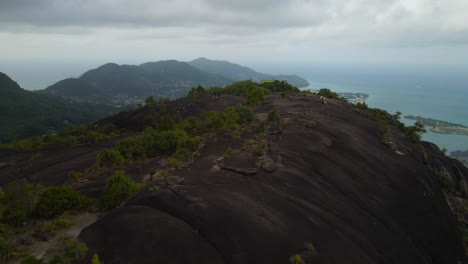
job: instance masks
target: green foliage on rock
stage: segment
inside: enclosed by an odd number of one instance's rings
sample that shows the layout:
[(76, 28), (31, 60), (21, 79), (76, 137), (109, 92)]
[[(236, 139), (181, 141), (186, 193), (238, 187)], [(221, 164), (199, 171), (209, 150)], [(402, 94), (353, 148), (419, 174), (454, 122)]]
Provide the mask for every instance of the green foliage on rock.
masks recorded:
[(0, 202), (3, 208), (3, 212), (0, 216), (1, 222), (6, 223), (12, 225), (19, 225), (27, 221), (32, 218), (37, 202), (43, 190), (43, 186), (31, 184), (24, 181), (15, 181), (8, 184), (4, 189), (3, 193), (3, 197)]
[(335, 92), (334, 92), (327, 88), (323, 88), (321, 89), (320, 89), (318, 93), (317, 94), (317, 95), (326, 97), (332, 99), (338, 99), (340, 98), (338, 94)]
[(413, 141), (416, 142), (421, 140), (421, 138), (422, 134), (426, 132), (426, 129), (425, 129), (423, 124), (419, 122), (416, 122), (415, 125), (411, 126), (407, 126), (403, 131), (407, 137), (408, 138)]
[(58, 248), (55, 248), (53, 252), (55, 256), (48, 264), (65, 264), (74, 263), (79, 260), (85, 257), (88, 250), (88, 247), (83, 243), (79, 241), (75, 238), (70, 236), (65, 236), (58, 239), (60, 243)]
[(105, 167), (119, 166), (124, 164), (125, 162), (124, 158), (123, 157), (119, 151), (112, 149), (104, 149), (98, 154), (97, 159), (97, 165), (102, 168)]
[(143, 134), (135, 137), (123, 139), (116, 144), (115, 149), (125, 158), (135, 160), (153, 157), (162, 154), (171, 154), (177, 151), (178, 148), (185, 148), (193, 151), (197, 149), (202, 140), (200, 137), (192, 137), (186, 132), (180, 129), (162, 131), (151, 128), (146, 128)]
[(48, 218), (60, 215), (64, 212), (70, 210), (80, 209), (86, 207), (90, 201), (86, 197), (78, 193), (76, 190), (69, 186), (53, 186), (47, 188), (41, 195), (36, 207), (36, 214), (40, 217)]
[(116, 207), (132, 195), (138, 190), (137, 184), (122, 171), (115, 171), (115, 174), (107, 179), (105, 187), (104, 194), (101, 198), (99, 202), (99, 206), (101, 210), (110, 210)]
[(263, 82), (260, 84), (263, 88), (267, 89), (272, 92), (279, 92), (288, 94), (289, 93), (299, 93), (301, 90), (298, 88), (290, 84), (287, 81), (283, 81), (276, 80), (269, 82)]
[(84, 125), (76, 128), (69, 127), (65, 127), (59, 134), (28, 138), (1, 145), (1, 147), (8, 148), (37, 151), (49, 148), (64, 147), (70, 147), (104, 141), (114, 138), (119, 135), (119, 131), (114, 131), (109, 134), (105, 127), (97, 129)]
[(282, 121), (279, 110), (276, 108), (269, 112), (267, 119), (268, 122), (275, 124), (281, 125), (282, 123)]
[(91, 263), (92, 264), (102, 264), (102, 263), (97, 253), (95, 253), (92, 258)]
[(360, 110), (369, 117), (377, 122), (379, 129), (379, 133), (386, 142), (391, 137), (390, 128), (389, 126), (393, 126), (399, 129), (410, 141), (417, 142), (421, 140), (422, 134), (426, 132), (426, 131), (422, 123), (417, 122), (412, 126), (407, 126), (400, 121), (401, 116), (401, 112), (397, 112), (393, 115), (384, 110), (376, 108), (370, 108), (365, 104), (358, 104), (354, 106)]

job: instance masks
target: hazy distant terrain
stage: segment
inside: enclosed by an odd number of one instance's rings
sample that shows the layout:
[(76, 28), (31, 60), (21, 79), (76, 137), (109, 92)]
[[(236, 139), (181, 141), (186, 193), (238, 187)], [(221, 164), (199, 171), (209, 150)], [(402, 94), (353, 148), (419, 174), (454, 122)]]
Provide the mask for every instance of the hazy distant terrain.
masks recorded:
[(186, 95), (190, 89), (198, 85), (209, 87), (217, 86), (222, 87), (237, 81), (250, 79), (254, 81), (271, 80), (285, 80), (293, 85), (301, 87), (309, 85), (307, 81), (298, 76), (292, 75), (271, 75), (259, 73), (246, 67), (224, 61), (213, 61), (202, 58), (187, 63), (173, 60), (167, 61), (150, 62), (137, 65), (120, 65), (113, 63), (108, 63), (84, 73), (78, 78), (69, 78), (60, 81), (39, 92), (60, 97), (79, 102), (100, 103), (112, 105), (126, 105), (140, 103), (148, 96), (172, 98), (178, 98)]
[(255, 71), (247, 67), (232, 63), (227, 61), (211, 60), (204, 58), (198, 58), (187, 63), (201, 70), (224, 76), (232, 79), (236, 81), (249, 80), (259, 82), (263, 80), (284, 80), (293, 85), (297, 87), (306, 87), (310, 84), (306, 80), (296, 75), (273, 75), (261, 73)]
[(184, 62), (172, 61), (160, 61), (158, 62), (150, 62), (138, 65), (120, 65), (113, 63), (107, 63), (95, 69), (87, 71), (78, 78), (72, 78), (60, 81), (40, 92), (65, 98), (80, 102), (101, 103), (113, 105), (121, 105), (134, 104), (142, 101), (149, 96), (173, 98), (180, 97), (187, 94), (189, 89), (197, 85), (212, 86), (222, 86), (232, 83), (230, 79), (217, 75), (201, 71)]
[(107, 116), (116, 113), (118, 109), (108, 106), (77, 103), (72, 103), (21, 89), (17, 83), (4, 74), (0, 72), (0, 143), (4, 143), (12, 140), (31, 136), (57, 132), (60, 129), (68, 125), (75, 125), (88, 123)]

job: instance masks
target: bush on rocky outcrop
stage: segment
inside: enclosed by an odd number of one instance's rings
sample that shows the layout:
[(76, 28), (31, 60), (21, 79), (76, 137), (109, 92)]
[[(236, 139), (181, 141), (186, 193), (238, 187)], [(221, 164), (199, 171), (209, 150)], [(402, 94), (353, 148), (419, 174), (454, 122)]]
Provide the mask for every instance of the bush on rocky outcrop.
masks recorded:
[(273, 110), (269, 112), (267, 119), (268, 122), (275, 124), (281, 125), (282, 121), (279, 110), (277, 109), (273, 109)]
[(254, 116), (251, 110), (243, 105), (237, 105), (226, 108), (225, 112), (207, 111), (203, 113), (203, 117), (201, 123), (201, 127), (204, 132), (209, 132), (217, 134), (221, 134), (226, 132), (240, 125), (254, 120)]
[(323, 88), (321, 89), (320, 89), (318, 93), (317, 94), (317, 95), (326, 97), (332, 99), (338, 99), (340, 98), (338, 94), (335, 92), (334, 92), (327, 88)]
[(194, 152), (202, 141), (201, 137), (193, 137), (186, 133), (184, 130), (178, 129), (162, 131), (151, 128), (146, 128), (142, 135), (141, 135), (124, 139), (120, 141), (116, 144), (115, 148), (125, 159), (135, 160), (153, 157), (162, 154), (173, 154), (180, 148), (184, 148)]
[(275, 81), (263, 82), (260, 85), (265, 88), (272, 92), (279, 92), (288, 94), (289, 93), (299, 93), (301, 90), (298, 88), (290, 84), (286, 81), (285, 81), (273, 80)]
[(7, 185), (4, 189), (3, 194), (1, 199), (0, 197), (0, 204), (2, 204), (3, 209), (0, 218), (3, 223), (14, 225), (19, 225), (31, 219), (37, 203), (41, 194), (43, 190), (43, 186), (31, 184), (23, 181), (13, 181)]
[(98, 154), (97, 159), (97, 165), (101, 168), (105, 167), (118, 166), (125, 164), (125, 160), (122, 156), (120, 152), (113, 149), (104, 149)]
[(92, 258), (91, 263), (92, 264), (102, 264), (102, 263), (97, 253), (95, 253)]
[(86, 197), (78, 193), (76, 190), (69, 186), (53, 186), (47, 188), (40, 197), (36, 207), (36, 214), (40, 217), (48, 218), (60, 215), (64, 212), (70, 210), (74, 210), (83, 208), (88, 205), (89, 201)]
[(101, 210), (110, 210), (116, 207), (136, 192), (138, 188), (136, 183), (131, 179), (122, 171), (115, 171), (115, 174), (107, 179), (104, 194), (101, 198), (99, 202), (99, 206)]

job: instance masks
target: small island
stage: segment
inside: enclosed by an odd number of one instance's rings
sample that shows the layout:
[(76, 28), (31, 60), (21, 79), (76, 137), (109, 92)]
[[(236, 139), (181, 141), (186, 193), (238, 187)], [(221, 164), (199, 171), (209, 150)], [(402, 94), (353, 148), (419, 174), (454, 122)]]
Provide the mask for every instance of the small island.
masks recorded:
[(434, 133), (444, 134), (463, 135), (467, 135), (468, 137), (468, 127), (464, 125), (455, 123), (451, 123), (446, 121), (429, 118), (425, 118), (420, 116), (419, 116), (408, 115), (403, 117), (410, 120), (415, 120), (421, 122), (424, 126), (428, 126), (432, 127), (429, 130)]

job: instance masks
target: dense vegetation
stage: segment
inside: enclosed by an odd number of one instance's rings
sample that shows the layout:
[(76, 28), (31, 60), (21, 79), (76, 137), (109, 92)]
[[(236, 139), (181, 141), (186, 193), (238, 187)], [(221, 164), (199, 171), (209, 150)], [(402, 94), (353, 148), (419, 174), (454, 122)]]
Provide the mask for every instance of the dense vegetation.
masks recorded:
[(291, 85), (285, 81), (270, 81), (258, 83), (248, 80), (249, 81), (244, 81), (238, 82), (223, 88), (218, 87), (206, 88), (202, 86), (198, 86), (195, 88), (193, 88), (189, 91), (188, 98), (194, 98), (205, 95), (211, 95), (232, 94), (242, 96), (246, 98), (247, 104), (251, 106), (255, 106), (264, 101), (265, 97), (273, 92), (280, 92), (284, 94), (289, 94), (302, 92), (298, 88)]
[(75, 128), (71, 127), (66, 127), (58, 133), (53, 135), (39, 136), (18, 140), (11, 143), (0, 145), (3, 148), (11, 148), (25, 150), (39, 151), (47, 148), (62, 147), (71, 147), (86, 144), (105, 141), (116, 137), (120, 135), (122, 131), (116, 130), (111, 126), (107, 126), (94, 129), (91, 125), (83, 125)]
[[(34, 232), (43, 237), (53, 235), (59, 229), (66, 228), (71, 225), (70, 221), (65, 218), (60, 217), (49, 221), (40, 220), (44, 218), (48, 219), (62, 215), (65, 211), (81, 210), (89, 204), (89, 200), (85, 197), (69, 186), (57, 186), (45, 187), (37, 184), (33, 184), (22, 181), (14, 181), (0, 189), (0, 262), (19, 257), (14, 244), (9, 243), (10, 237), (19, 233)], [(38, 260), (34, 257), (25, 257), (22, 263), (71, 263), (76, 259), (84, 256), (87, 249), (85, 245), (70, 237), (63, 237), (59, 247), (53, 253), (54, 257), (48, 262)]]
[(53, 133), (67, 126), (88, 123), (103, 118), (116, 112), (116, 109), (108, 106), (82, 103), (72, 103), (21, 89), (16, 82), (12, 81), (9, 77), (0, 72), (0, 144), (27, 137)]

